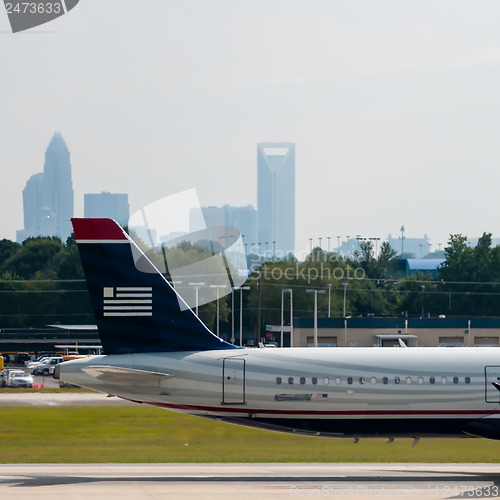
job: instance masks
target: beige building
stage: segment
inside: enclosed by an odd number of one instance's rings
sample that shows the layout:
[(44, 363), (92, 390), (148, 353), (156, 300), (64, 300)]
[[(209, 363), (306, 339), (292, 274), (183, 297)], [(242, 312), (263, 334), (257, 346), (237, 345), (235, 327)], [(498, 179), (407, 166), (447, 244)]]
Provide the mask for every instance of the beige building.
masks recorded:
[[(371, 347), (375, 346), (384, 347), (399, 345), (399, 337), (409, 346), (424, 346), (428, 347), (445, 346), (499, 346), (500, 330), (500, 318), (447, 318), (443, 317), (419, 318), (386, 318), (364, 317), (362, 318), (318, 318), (317, 341), (317, 346), (348, 346)], [(298, 347), (315, 346), (315, 338), (313, 318), (294, 318), (293, 333), (293, 346)], [(274, 341), (280, 346), (280, 327), (273, 327)], [(285, 346), (289, 345), (289, 327), (285, 330), (284, 341)], [(272, 340), (268, 333), (268, 341)]]

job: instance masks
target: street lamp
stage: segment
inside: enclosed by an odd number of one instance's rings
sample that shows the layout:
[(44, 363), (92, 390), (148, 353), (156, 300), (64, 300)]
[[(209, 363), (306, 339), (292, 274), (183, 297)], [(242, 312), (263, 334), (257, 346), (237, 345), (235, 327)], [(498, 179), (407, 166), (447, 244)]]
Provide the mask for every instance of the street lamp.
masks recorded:
[(317, 317), (318, 313), (317, 308), (317, 294), (319, 293), (321, 294), (326, 292), (324, 290), (312, 289), (308, 289), (307, 288), (306, 293), (314, 293), (314, 347), (318, 347), (318, 336)]
[(240, 337), (239, 341), (239, 345), (242, 346), (242, 338), (243, 322), (242, 315), (243, 305), (243, 301), (242, 296), (243, 290), (250, 290), (250, 286), (241, 286), (243, 287), (239, 287), (240, 293), (240, 326), (239, 337)]
[(198, 313), (199, 295), (199, 290), (200, 286), (204, 286), (206, 284), (203, 282), (200, 282), (196, 283), (189, 283), (190, 286), (195, 286), (195, 308), (196, 314), (198, 317)]
[(284, 293), (290, 293), (290, 346), (293, 347), (293, 303), (292, 299), (293, 293), (292, 289), (282, 289), (281, 302), (281, 347), (285, 346), (284, 345)]
[(331, 316), (331, 293), (332, 283), (329, 283), (328, 286), (328, 318), (332, 317)]
[(216, 304), (217, 304), (216, 308), (217, 314), (216, 333), (218, 337), (219, 335), (219, 302), (220, 294), (219, 290), (226, 287), (226, 285), (210, 285), (210, 288), (216, 288), (217, 290), (217, 300)]
[(344, 286), (343, 297), (343, 316), (345, 319), (346, 315), (346, 291), (348, 284), (349, 283), (342, 283), (343, 288)]

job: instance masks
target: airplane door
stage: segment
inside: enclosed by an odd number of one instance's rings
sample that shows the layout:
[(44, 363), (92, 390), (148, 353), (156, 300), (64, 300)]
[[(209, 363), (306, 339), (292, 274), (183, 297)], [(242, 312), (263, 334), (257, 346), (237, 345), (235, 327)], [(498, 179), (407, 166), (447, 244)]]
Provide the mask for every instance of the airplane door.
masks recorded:
[[(485, 366), (485, 396), (486, 402), (491, 403), (500, 403), (500, 390), (492, 383), (500, 384), (500, 370), (500, 366)], [(500, 385), (498, 386), (500, 389)]]
[(223, 395), (222, 400), (222, 404), (245, 404), (245, 360), (240, 358), (225, 358), (223, 361), (223, 372), (222, 391)]

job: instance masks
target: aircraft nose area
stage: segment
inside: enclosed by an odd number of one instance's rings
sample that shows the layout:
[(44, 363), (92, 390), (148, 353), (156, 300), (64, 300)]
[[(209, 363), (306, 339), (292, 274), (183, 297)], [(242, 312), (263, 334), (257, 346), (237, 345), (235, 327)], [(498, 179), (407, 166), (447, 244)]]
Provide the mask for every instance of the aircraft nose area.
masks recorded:
[(53, 378), (59, 380), (60, 378), (60, 364), (57, 364), (55, 367), (54, 371)]

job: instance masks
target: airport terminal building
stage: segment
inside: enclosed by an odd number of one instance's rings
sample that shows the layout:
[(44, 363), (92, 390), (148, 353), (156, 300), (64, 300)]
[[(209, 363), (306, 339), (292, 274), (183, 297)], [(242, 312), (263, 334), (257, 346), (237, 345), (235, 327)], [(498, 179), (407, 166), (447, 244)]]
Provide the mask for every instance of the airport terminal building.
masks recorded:
[[(466, 346), (499, 346), (500, 330), (500, 317), (416, 317), (412, 318), (396, 317), (360, 317), (358, 318), (318, 318), (317, 339), (317, 346), (388, 347), (398, 345), (400, 337), (409, 347), (418, 346), (432, 347), (443, 346), (455, 347)], [(293, 345), (297, 347), (314, 346), (314, 318), (294, 318), (293, 333)], [(280, 340), (280, 333), (274, 330), (275, 339)], [(289, 333), (284, 339), (289, 340)]]

